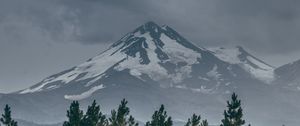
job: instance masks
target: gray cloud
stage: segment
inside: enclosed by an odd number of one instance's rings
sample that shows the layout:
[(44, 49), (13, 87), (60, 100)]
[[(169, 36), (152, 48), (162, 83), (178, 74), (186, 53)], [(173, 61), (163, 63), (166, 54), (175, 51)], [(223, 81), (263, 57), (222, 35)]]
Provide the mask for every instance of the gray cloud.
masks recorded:
[(298, 45), (300, 26), (298, 22), (300, 21), (300, 9), (299, 9), (300, 2), (296, 0), (288, 0), (284, 1), (280, 0), (206, 0), (149, 0), (145, 1), (137, 0), (128, 0), (124, 1), (120, 0), (63, 0), (43, 1), (33, 0), (18, 2), (12, 2), (7, 0), (1, 7), (3, 17), (0, 22), (4, 20), (11, 21), (10, 16), (14, 15), (20, 21), (26, 22), (34, 28), (42, 30), (45, 36), (48, 35), (53, 41), (66, 42), (74, 41), (86, 44), (111, 42), (117, 40), (123, 35), (146, 21), (152, 20), (161, 24), (171, 25), (190, 40), (203, 46), (236, 45), (243, 45), (255, 51), (266, 53), (287, 53), (299, 50)]

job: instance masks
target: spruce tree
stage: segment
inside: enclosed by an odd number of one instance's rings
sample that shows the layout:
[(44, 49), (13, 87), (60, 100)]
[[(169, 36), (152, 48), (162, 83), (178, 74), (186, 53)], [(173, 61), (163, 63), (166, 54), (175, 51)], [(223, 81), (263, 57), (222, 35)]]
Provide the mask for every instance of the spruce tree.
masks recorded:
[(17, 126), (17, 122), (12, 119), (11, 115), (11, 111), (9, 106), (7, 104), (4, 109), (4, 114), (2, 114), (2, 116), (0, 120), (2, 123), (3, 124), (6, 126)]
[(134, 116), (130, 116), (128, 120), (128, 126), (138, 126), (138, 124), (133, 117)]
[(81, 126), (83, 117), (83, 112), (84, 111), (80, 110), (80, 106), (78, 101), (73, 101), (70, 106), (69, 110), (67, 112), (68, 121), (65, 121), (63, 124), (63, 126)]
[(193, 114), (192, 118), (191, 116), (191, 120), (189, 117), (188, 121), (185, 126), (198, 126), (200, 123), (201, 118), (200, 115), (198, 117), (196, 114)]
[(87, 126), (107, 126), (107, 120), (105, 116), (100, 110), (100, 105), (97, 105), (96, 101), (94, 100), (91, 106), (88, 106), (88, 107), (87, 111), (82, 120), (82, 125)]
[(243, 111), (241, 107), (241, 100), (239, 100), (237, 95), (234, 92), (231, 97), (231, 102), (227, 101), (227, 107), (228, 109), (224, 111), (224, 120), (223, 118), (221, 126), (241, 126), (245, 124), (245, 120), (242, 119), (243, 115)]
[(117, 119), (117, 115), (115, 110), (112, 110), (111, 113), (111, 117), (109, 118), (109, 122), (110, 122), (109, 126), (118, 126), (118, 125), (117, 121), (118, 123)]
[(207, 120), (203, 120), (201, 123), (201, 116), (200, 115), (198, 116), (195, 114), (194, 113), (192, 117), (188, 119), (188, 121), (185, 126), (208, 126), (208, 124)]
[(156, 110), (152, 116), (152, 120), (151, 121), (146, 123), (146, 126), (171, 126), (173, 125), (173, 121), (172, 121), (171, 117), (168, 116), (166, 111), (165, 110), (164, 105), (161, 105), (160, 109), (157, 112)]
[(199, 125), (202, 126), (208, 126), (208, 121), (207, 120), (203, 120), (201, 124)]
[(128, 117), (130, 110), (127, 106), (128, 101), (127, 101), (124, 99), (123, 99), (120, 104), (117, 111), (116, 110), (112, 110), (111, 113), (111, 117), (109, 118), (110, 126), (138, 126), (138, 124), (131, 115), (128, 119)]

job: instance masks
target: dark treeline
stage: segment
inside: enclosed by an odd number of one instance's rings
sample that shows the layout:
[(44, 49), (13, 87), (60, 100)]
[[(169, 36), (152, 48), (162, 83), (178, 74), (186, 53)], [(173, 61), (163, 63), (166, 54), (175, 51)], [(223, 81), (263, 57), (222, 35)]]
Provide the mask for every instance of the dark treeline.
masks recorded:
[[(94, 99), (92, 104), (88, 106), (87, 110), (85, 113), (80, 109), (80, 105), (78, 101), (73, 101), (67, 111), (67, 116), (68, 120), (63, 123), (63, 126), (138, 126), (140, 125), (136, 119), (130, 114), (130, 108), (127, 106), (128, 102), (127, 100), (123, 99), (117, 109), (112, 110), (109, 117), (102, 113), (101, 111), (100, 104), (99, 106)], [(243, 117), (243, 111), (241, 105), (241, 100), (239, 100), (237, 95), (234, 92), (231, 97), (231, 100), (227, 101), (227, 107), (223, 114), (224, 118), (221, 121), (220, 126), (244, 126), (246, 123)], [(161, 105), (159, 109), (153, 113), (152, 117), (150, 121), (146, 122), (145, 126), (172, 126), (173, 122), (172, 117), (168, 116), (166, 111), (164, 105)], [(17, 122), (12, 119), (10, 107), (7, 104), (4, 109), (4, 113), (0, 119), (1, 123), (5, 126), (17, 126)], [(206, 120), (202, 120), (200, 115), (194, 114), (187, 120), (185, 126), (208, 126), (209, 122)]]
[[(101, 112), (100, 105), (98, 105), (94, 99), (93, 103), (87, 108), (86, 114), (81, 110), (78, 101), (73, 101), (71, 104), (67, 113), (68, 120), (63, 123), (63, 126), (139, 126), (139, 124), (135, 118), (130, 114), (130, 110), (127, 106), (128, 100), (127, 102), (124, 98), (117, 109), (118, 110), (112, 110), (110, 116), (111, 117), (107, 117)], [(227, 101), (227, 108), (224, 112), (224, 119), (221, 120), (221, 126), (242, 126), (246, 123), (243, 117), (243, 111), (241, 107), (241, 100), (239, 100), (237, 94), (233, 93), (230, 101)], [(165, 105), (161, 105), (159, 109), (153, 113), (152, 117), (150, 121), (146, 122), (145, 126), (172, 126), (173, 122), (172, 117), (168, 116), (164, 106)], [(185, 126), (208, 126), (209, 124), (207, 120), (202, 120), (200, 115), (194, 114), (187, 120)]]

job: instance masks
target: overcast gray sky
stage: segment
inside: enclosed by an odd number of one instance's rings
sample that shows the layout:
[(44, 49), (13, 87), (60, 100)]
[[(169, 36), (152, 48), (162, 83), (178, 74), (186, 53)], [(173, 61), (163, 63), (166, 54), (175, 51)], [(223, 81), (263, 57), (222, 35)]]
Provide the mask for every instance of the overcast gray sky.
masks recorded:
[(43, 78), (71, 67), (80, 63), (91, 57), (95, 56), (112, 43), (120, 38), (140, 25), (148, 21), (153, 21), (161, 25), (164, 24), (169, 25), (189, 40), (200, 46), (208, 47), (223, 46), (227, 47), (241, 45), (250, 52), (272, 65), (277, 66), (296, 60), (300, 59), (300, 0), (0, 0), (0, 92), (9, 92), (19, 90), (34, 84), (42, 80)]

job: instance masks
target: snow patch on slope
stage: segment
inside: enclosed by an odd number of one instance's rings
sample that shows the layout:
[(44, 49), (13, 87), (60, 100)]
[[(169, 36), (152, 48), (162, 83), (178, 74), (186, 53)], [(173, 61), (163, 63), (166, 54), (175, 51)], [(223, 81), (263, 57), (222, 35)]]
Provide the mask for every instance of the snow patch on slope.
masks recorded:
[(259, 62), (253, 58), (249, 56), (246, 58), (253, 63), (260, 66), (260, 68), (255, 68), (250, 65), (251, 64), (245, 64), (244, 69), (251, 73), (254, 77), (259, 79), (260, 80), (265, 82), (270, 83), (275, 79), (275, 75), (274, 70), (273, 68), (266, 65), (260, 62)]
[(138, 37), (142, 37), (146, 38), (146, 43), (148, 44), (148, 48), (145, 48), (148, 58), (151, 59), (149, 63), (147, 64), (141, 64), (140, 61), (140, 55), (139, 51), (136, 55), (136, 57), (127, 57), (127, 60), (126, 60), (122, 62), (117, 66), (116, 65), (115, 69), (121, 71), (129, 68), (131, 75), (138, 77), (139, 77), (141, 73), (143, 73), (147, 75), (152, 79), (156, 81), (160, 80), (164, 78), (167, 78), (168, 76), (167, 70), (157, 63), (161, 62), (160, 61), (157, 56), (157, 55), (154, 50), (157, 48), (152, 40), (152, 38), (149, 33), (146, 33), (141, 35)]
[(102, 83), (101, 85), (93, 87), (87, 91), (82, 93), (78, 95), (65, 95), (64, 98), (68, 100), (81, 100), (89, 97), (95, 92), (101, 89), (105, 88)]
[[(116, 63), (126, 58), (126, 54), (122, 53), (115, 53), (112, 57), (111, 53), (112, 55), (118, 48), (117, 46), (116, 48), (112, 48), (89, 60), (84, 63), (77, 66), (72, 70), (68, 72), (58, 76), (43, 80), (41, 84), (37, 87), (29, 88), (22, 91), (19, 93), (22, 94), (31, 93), (43, 91), (43, 88), (48, 86), (46, 85), (55, 82), (60, 81), (66, 84), (72, 81), (78, 81), (85, 80), (85, 79), (97, 77), (100, 79), (102, 77), (98, 77), (102, 74)], [(76, 80), (75, 79), (80, 75), (85, 75), (80, 78)], [(90, 82), (96, 81), (95, 79)], [(87, 86), (89, 85), (91, 84), (87, 84)]]
[(85, 86), (86, 87), (87, 87), (93, 84), (107, 74), (104, 73), (99, 76), (89, 81)]
[(168, 76), (167, 71), (167, 70), (162, 67), (158, 64), (158, 58), (156, 58), (150, 55), (154, 55), (155, 54), (148, 53), (149, 59), (151, 59), (150, 63), (148, 64), (140, 64), (140, 58), (139, 60), (140, 55), (139, 53), (135, 54), (138, 56), (134, 57), (128, 57), (128, 59), (122, 62), (117, 66), (115, 68), (116, 70), (121, 71), (127, 69), (129, 69), (131, 75), (139, 77), (141, 72), (142, 73), (146, 74), (152, 79), (157, 81)]
[(202, 86), (199, 88), (189, 88), (184, 85), (179, 85), (175, 86), (175, 88), (180, 89), (189, 90), (193, 92), (207, 94), (212, 94), (214, 90), (213, 89), (209, 89), (204, 86)]
[(131, 75), (136, 76), (141, 76), (142, 74), (136, 69), (131, 69), (130, 72)]
[(252, 63), (258, 66), (262, 69), (266, 70), (270, 70), (274, 68), (270, 66), (257, 60), (250, 56), (247, 56), (247, 59)]
[(218, 71), (218, 67), (216, 64), (212, 69), (212, 70), (207, 73), (207, 76), (214, 78), (216, 80), (218, 80), (221, 75), (221, 73), (220, 75)]
[(19, 93), (21, 94), (32, 93), (36, 92), (41, 91), (43, 90), (43, 86), (44, 87), (48, 84), (53, 82), (60, 81), (64, 83), (68, 83), (73, 80), (78, 76), (75, 71), (71, 71), (69, 72), (64, 74), (56, 78), (52, 78), (54, 77), (46, 79), (43, 81), (42, 82), (39, 86), (33, 88), (29, 88), (24, 90)]
[(228, 63), (235, 64), (241, 63), (241, 59), (240, 61), (239, 56), (241, 53), (238, 48), (229, 49), (221, 48), (210, 48), (209, 50), (213, 52), (215, 56), (219, 58), (219, 59)]
[[(160, 39), (164, 42), (164, 46), (161, 49), (168, 55), (169, 59), (162, 61), (160, 60), (154, 50), (158, 48), (155, 44), (152, 38), (149, 33), (146, 33), (139, 36), (140, 37), (144, 37), (147, 44), (148, 44), (148, 48), (145, 48), (145, 49), (150, 60), (150, 63), (146, 64), (140, 64), (140, 53), (136, 53), (136, 57), (128, 57), (126, 61), (121, 62), (118, 66), (115, 67), (115, 69), (120, 71), (125, 69), (129, 69), (130, 70), (130, 74), (134, 76), (139, 77), (142, 73), (147, 75), (152, 79), (156, 81), (158, 81), (164, 79), (170, 79), (174, 82), (172, 83), (177, 83), (181, 82), (185, 78), (189, 77), (192, 70), (191, 66), (194, 64), (198, 63), (198, 58), (201, 58), (201, 54), (185, 47), (181, 45), (176, 41), (171, 39), (164, 34), (161, 34), (161, 35)], [(166, 62), (170, 62), (176, 64), (180, 62), (184, 62), (188, 64), (175, 70), (175, 73), (171, 74), (169, 74), (167, 70), (158, 63), (164, 63)]]
[(185, 47), (181, 45), (177, 42), (175, 40), (171, 39), (167, 36), (165, 34), (161, 34), (160, 40), (161, 39), (164, 43), (165, 41), (163, 48), (166, 53), (167, 53), (170, 58), (170, 60), (174, 63), (176, 63), (184, 61), (190, 65), (193, 64), (198, 63), (198, 58), (201, 58), (201, 54)]
[(175, 74), (171, 74), (170, 77), (173, 81), (174, 83), (178, 83), (182, 82), (185, 78), (187, 78), (191, 76), (190, 74), (192, 71), (192, 65), (195, 64), (199, 63), (198, 60), (199, 59), (201, 58), (201, 53), (196, 52), (181, 45), (177, 42), (176, 41), (171, 39), (164, 34), (162, 34), (160, 39), (163, 41), (166, 41), (165, 45), (163, 47), (164, 50), (170, 58), (169, 61), (176, 64), (180, 62), (184, 62), (188, 64), (176, 70), (175, 69)]
[(228, 63), (233, 64), (239, 65), (240, 66), (246, 71), (250, 73), (253, 77), (258, 79), (262, 81), (267, 83), (271, 83), (275, 78), (274, 68), (273, 67), (258, 60), (254, 57), (246, 53), (241, 52), (239, 47), (235, 47), (237, 48), (228, 49), (224, 48), (214, 48), (208, 49), (213, 52), (213, 54), (221, 60)]

